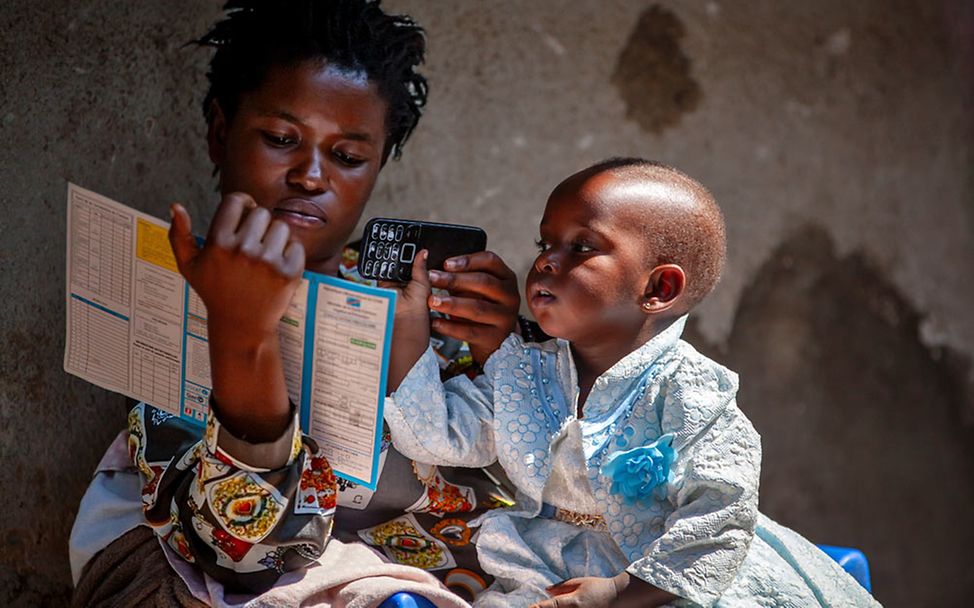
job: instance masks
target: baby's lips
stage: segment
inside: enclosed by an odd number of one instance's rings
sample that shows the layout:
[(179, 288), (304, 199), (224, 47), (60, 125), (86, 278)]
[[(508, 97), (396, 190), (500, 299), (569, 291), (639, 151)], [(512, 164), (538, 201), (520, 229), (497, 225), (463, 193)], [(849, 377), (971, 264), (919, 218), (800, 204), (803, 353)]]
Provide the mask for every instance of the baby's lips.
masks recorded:
[(529, 293), (529, 297), (542, 296), (554, 297), (554, 295), (549, 288), (544, 285), (536, 284), (531, 286)]

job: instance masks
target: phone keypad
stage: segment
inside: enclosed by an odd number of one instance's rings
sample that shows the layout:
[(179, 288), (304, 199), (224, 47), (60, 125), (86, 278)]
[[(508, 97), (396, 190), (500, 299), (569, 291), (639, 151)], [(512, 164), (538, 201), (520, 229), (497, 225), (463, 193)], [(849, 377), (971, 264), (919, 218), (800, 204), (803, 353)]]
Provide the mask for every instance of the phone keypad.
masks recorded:
[(400, 261), (406, 264), (412, 263), (415, 256), (416, 249), (416, 245), (412, 243), (404, 243), (402, 247)]
[(363, 270), (365, 276), (379, 279), (398, 280), (408, 277), (411, 269), (411, 264), (415, 256), (416, 246), (415, 242), (419, 236), (419, 227), (414, 225), (393, 224), (382, 222), (378, 222), (372, 225), (369, 242), (366, 248)]

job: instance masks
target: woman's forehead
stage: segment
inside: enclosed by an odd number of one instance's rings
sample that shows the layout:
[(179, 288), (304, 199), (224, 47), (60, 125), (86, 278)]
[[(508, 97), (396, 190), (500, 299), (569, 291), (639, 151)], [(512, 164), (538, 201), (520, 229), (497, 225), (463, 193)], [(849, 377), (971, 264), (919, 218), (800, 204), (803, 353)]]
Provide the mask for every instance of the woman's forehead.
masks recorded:
[(384, 116), (387, 105), (376, 84), (368, 79), (364, 72), (317, 61), (310, 60), (293, 64), (277, 64), (269, 68), (261, 84), (254, 90), (244, 94), (242, 101), (265, 111), (278, 110), (283, 107), (302, 107), (307, 111), (332, 106), (339, 103), (364, 104), (363, 112), (381, 110)]

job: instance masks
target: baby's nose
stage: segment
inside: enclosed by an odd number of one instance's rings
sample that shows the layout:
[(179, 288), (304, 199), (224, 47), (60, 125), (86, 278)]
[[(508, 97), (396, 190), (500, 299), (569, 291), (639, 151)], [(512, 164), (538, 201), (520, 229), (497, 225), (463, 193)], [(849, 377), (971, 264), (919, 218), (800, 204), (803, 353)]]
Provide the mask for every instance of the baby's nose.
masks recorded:
[(556, 258), (548, 251), (541, 253), (535, 261), (535, 267), (539, 272), (552, 273), (557, 273), (559, 269), (559, 266)]

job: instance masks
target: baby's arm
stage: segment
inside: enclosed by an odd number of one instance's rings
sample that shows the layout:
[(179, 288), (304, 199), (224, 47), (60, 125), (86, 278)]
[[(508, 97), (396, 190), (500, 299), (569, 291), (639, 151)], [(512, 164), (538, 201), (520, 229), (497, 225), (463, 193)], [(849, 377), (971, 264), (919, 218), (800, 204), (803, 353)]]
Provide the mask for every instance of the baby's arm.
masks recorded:
[(424, 463), (471, 467), (486, 466), (497, 460), (493, 432), (492, 386), (489, 377), (489, 372), (472, 380), (463, 374), (441, 383), (437, 357), (430, 346), (411, 370), (395, 393), (386, 399), (384, 415), (391, 432), (393, 444), (405, 456)]
[(530, 608), (566, 608), (578, 606), (589, 608), (650, 608), (659, 606), (680, 598), (672, 594), (661, 590), (623, 572), (613, 578), (593, 577), (583, 577), (568, 580), (548, 588), (547, 592), (551, 595), (551, 599), (536, 603)]
[[(421, 357), (430, 344), (430, 322), (428, 302), (431, 294), (431, 288), (426, 268), (427, 250), (422, 250), (414, 257), (411, 280), (403, 286), (399, 287), (397, 297), (387, 386), (389, 394), (396, 391), (405, 376)], [(387, 288), (395, 285), (382, 283)]]
[(429, 346), (405, 377), (396, 391), (386, 399), (385, 419), (390, 428), (393, 443), (399, 451), (408, 457), (425, 463), (472, 467), (490, 465), (496, 458), (493, 427), (493, 399), (492, 362), (519, 344), (519, 337), (513, 334), (487, 363), (484, 374), (471, 379), (461, 374), (442, 383), (437, 357)]
[(647, 547), (642, 557), (626, 568), (629, 575), (702, 606), (711, 606), (732, 582), (747, 554), (757, 520), (758, 482), (760, 467), (760, 439), (732, 399), (718, 415), (709, 417), (694, 406), (680, 403), (684, 398), (692, 404), (701, 395), (685, 384), (681, 393), (660, 396), (667, 402), (663, 415), (663, 431), (675, 433), (673, 445), (677, 450), (675, 483), (668, 488), (668, 498), (677, 508), (666, 517), (663, 534)]

